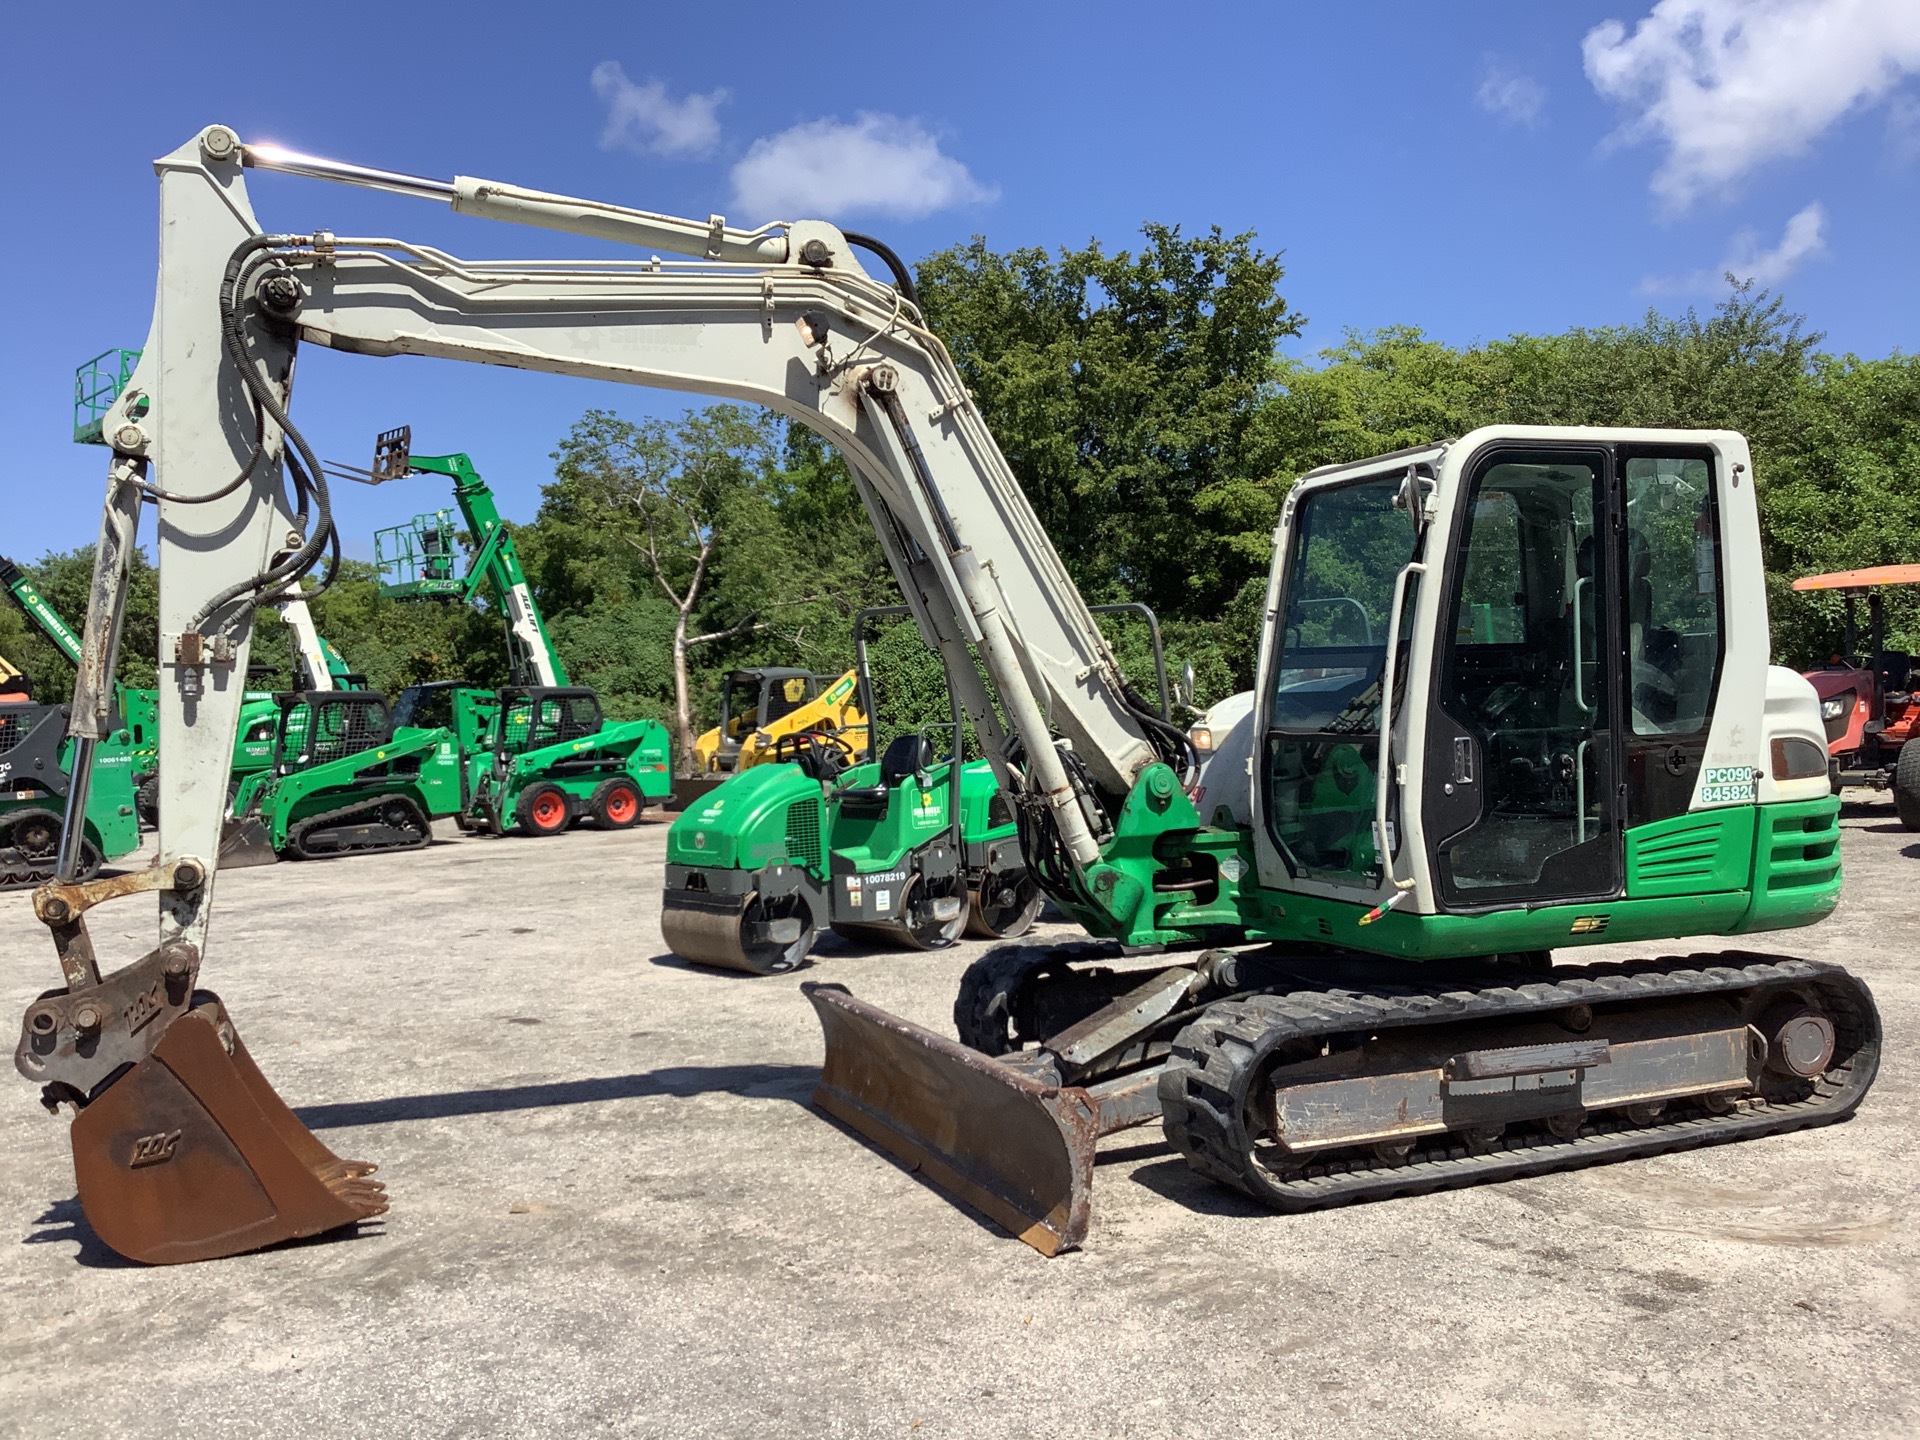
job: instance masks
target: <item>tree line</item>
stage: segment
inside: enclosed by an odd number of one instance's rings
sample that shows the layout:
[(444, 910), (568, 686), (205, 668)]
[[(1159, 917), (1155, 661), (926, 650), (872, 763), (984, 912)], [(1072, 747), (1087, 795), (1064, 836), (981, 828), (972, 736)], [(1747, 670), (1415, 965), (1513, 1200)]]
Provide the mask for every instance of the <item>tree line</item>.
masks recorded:
[[(922, 301), (1062, 557), (1090, 602), (1145, 600), (1162, 618), (1172, 669), (1193, 664), (1201, 703), (1251, 685), (1273, 526), (1289, 485), (1307, 470), (1505, 423), (1728, 427), (1753, 443), (1776, 660), (1805, 668), (1839, 649), (1839, 602), (1789, 590), (1796, 575), (1920, 559), (1920, 359), (1834, 355), (1780, 297), (1737, 282), (1708, 315), (1647, 313), (1638, 323), (1450, 346), (1405, 326), (1355, 334), (1306, 359), (1280, 353), (1306, 322), (1283, 296), (1284, 265), (1252, 236), (1148, 224), (1134, 249), (994, 250), (980, 237), (925, 258), (917, 274)], [(719, 404), (663, 421), (589, 410), (562, 440), (536, 516), (513, 531), (535, 592), (574, 681), (596, 687), (610, 716), (659, 718), (683, 736), (713, 723), (722, 674), (744, 664), (790, 664), (835, 674), (852, 663), (852, 615), (899, 597), (841, 460), (816, 436), (761, 412)], [(505, 684), (506, 649), (497, 611), (379, 597), (372, 566), (350, 561), (313, 610), (322, 631), (378, 689), (434, 678)], [(879, 642), (881, 710), (897, 726), (941, 717), (937, 666), (904, 626)], [(71, 687), (72, 671), (9, 605), (0, 609), (0, 651), (55, 696)], [(121, 670), (128, 683), (152, 684), (155, 620), (152, 570), (138, 564)], [(85, 602), (90, 549), (24, 566), (77, 626)], [(1153, 683), (1143, 627), (1116, 621), (1112, 638), (1139, 690)], [(255, 647), (264, 686), (289, 684), (288, 650), (269, 618)], [(1900, 590), (1888, 596), (1892, 644), (1920, 652), (1920, 607)]]

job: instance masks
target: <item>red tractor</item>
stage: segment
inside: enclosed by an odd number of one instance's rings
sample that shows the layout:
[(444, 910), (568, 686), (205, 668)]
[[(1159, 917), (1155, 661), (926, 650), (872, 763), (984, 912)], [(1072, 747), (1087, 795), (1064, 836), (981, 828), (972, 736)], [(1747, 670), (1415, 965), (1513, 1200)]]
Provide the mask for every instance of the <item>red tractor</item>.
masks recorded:
[[(1901, 823), (1909, 830), (1920, 831), (1920, 746), (1907, 743), (1920, 727), (1920, 696), (1916, 696), (1915, 660), (1911, 653), (1885, 649), (1883, 586), (1920, 583), (1920, 563), (1876, 567), (1801, 578), (1793, 582), (1794, 591), (1840, 590), (1845, 604), (1843, 653), (1805, 675), (1820, 697), (1835, 790), (1846, 784), (1866, 784), (1878, 789), (1891, 788)], [(1867, 600), (1870, 650), (1864, 660), (1859, 653), (1856, 602), (1863, 594)]]

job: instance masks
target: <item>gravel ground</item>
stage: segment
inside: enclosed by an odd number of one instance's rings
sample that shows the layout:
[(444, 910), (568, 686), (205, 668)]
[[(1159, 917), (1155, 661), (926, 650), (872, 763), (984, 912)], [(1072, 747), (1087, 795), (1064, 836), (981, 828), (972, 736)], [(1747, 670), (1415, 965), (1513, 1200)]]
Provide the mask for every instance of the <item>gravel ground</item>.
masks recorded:
[[(1920, 1266), (1913, 1161), (1920, 994), (1905, 948), (1920, 921), (1920, 848), (1878, 800), (1846, 809), (1847, 896), (1831, 921), (1749, 946), (1848, 963), (1875, 988), (1890, 1040), (1878, 1085), (1852, 1123), (1706, 1151), (1300, 1217), (1274, 1216), (1193, 1178), (1150, 1129), (1115, 1137), (1103, 1150), (1086, 1250), (1050, 1261), (969, 1215), (806, 1107), (822, 1049), (799, 979), (822, 978), (948, 1034), (955, 983), (977, 944), (927, 956), (824, 947), (810, 973), (764, 979), (694, 971), (664, 954), (657, 922), (665, 825), (543, 843), (453, 836), (417, 856), (296, 864), (224, 875), (206, 982), (221, 992), (264, 1071), (330, 1147), (380, 1162), (393, 1211), (354, 1234), (208, 1264), (154, 1270), (125, 1264), (93, 1238), (79, 1212), (63, 1130), (23, 1081), (0, 1088), (0, 1432), (26, 1435), (1005, 1436), (1369, 1435), (1920, 1434), (1914, 1304)], [(18, 894), (0, 896), (1, 1014), (16, 1015), (58, 974), (50, 944)], [(152, 935), (148, 901), (97, 911), (102, 952), (129, 959)], [(1658, 952), (1661, 947), (1614, 946), (1578, 958)]]

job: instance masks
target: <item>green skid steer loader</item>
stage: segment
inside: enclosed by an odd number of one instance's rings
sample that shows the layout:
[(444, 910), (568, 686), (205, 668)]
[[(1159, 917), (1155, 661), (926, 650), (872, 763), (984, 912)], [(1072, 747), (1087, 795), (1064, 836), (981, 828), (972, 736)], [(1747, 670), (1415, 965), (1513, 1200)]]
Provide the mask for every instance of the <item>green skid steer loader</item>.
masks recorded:
[[(780, 738), (772, 763), (737, 772), (677, 819), (669, 832), (661, 931), (670, 949), (685, 960), (758, 974), (782, 973), (805, 963), (821, 931), (828, 929), (858, 941), (923, 950), (949, 945), (965, 929), (986, 937), (1011, 938), (1029, 929), (1044, 903), (1022, 860), (1014, 817), (986, 761), (956, 762), (959, 716), (950, 699), (950, 722), (894, 737), (877, 761), (848, 765), (852, 749), (837, 737), (804, 732)], [(872, 620), (905, 616), (904, 606), (860, 611), (855, 632), (862, 713), (874, 716), (866, 637)]]
[(663, 800), (670, 786), (668, 742), (664, 728), (652, 721), (607, 722), (593, 690), (567, 686), (511, 686), (495, 691), (468, 686), (462, 682), (426, 682), (406, 688), (395, 701), (396, 724), (445, 727), (455, 738), (460, 759), (459, 803), (453, 819), (464, 832), (548, 836), (560, 834), (577, 820), (589, 819), (600, 829), (625, 829), (637, 824), (646, 805)]
[(271, 769), (248, 777), (237, 794), (219, 854), (222, 868), (270, 864), (281, 858), (321, 859), (344, 855), (419, 848), (431, 840), (431, 821), (459, 812), (462, 769), (456, 739), (446, 728), (400, 726), (385, 695), (365, 690), (308, 690), (282, 694)]
[(545, 836), (558, 835), (583, 818), (606, 830), (636, 825), (645, 806), (665, 801), (672, 788), (669, 737), (657, 721), (607, 721), (593, 690), (572, 684), (547, 632), (512, 539), (489, 489), (466, 455), (414, 456), (407, 426), (379, 434), (371, 471), (336, 464), (327, 467), (342, 477), (376, 485), (418, 474), (436, 474), (454, 481), (454, 497), (475, 551), (463, 575), (458, 568), (460, 538), (452, 515), (443, 509), (375, 533), (381, 597), (472, 603), (489, 591), (505, 623), (512, 684), (494, 691), (456, 682), (432, 682), (403, 693), (398, 703), (404, 721), (447, 727), (456, 738), (461, 759), (460, 802), (454, 818), (464, 831)]

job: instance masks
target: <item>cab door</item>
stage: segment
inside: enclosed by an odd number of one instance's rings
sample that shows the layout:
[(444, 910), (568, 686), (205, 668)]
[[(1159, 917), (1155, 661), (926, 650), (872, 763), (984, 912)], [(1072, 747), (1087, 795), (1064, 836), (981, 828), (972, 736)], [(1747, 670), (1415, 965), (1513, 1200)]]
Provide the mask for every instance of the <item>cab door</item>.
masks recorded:
[(1422, 825), (1439, 908), (1457, 912), (1617, 896), (1623, 870), (1619, 731), (1618, 502), (1613, 457), (1607, 448), (1492, 446), (1469, 460), (1453, 532), (1436, 644), (1424, 755)]

